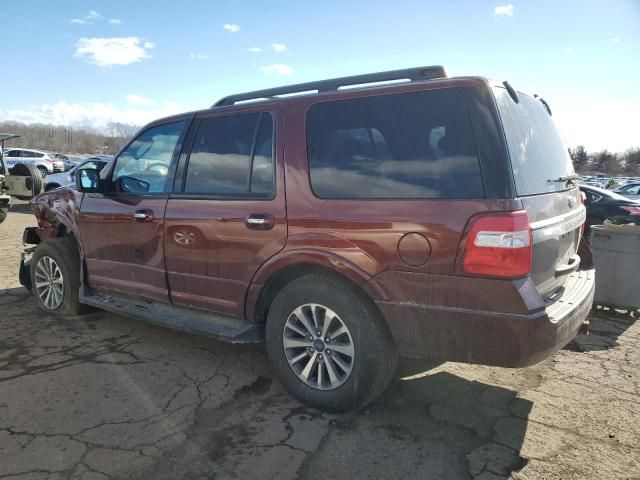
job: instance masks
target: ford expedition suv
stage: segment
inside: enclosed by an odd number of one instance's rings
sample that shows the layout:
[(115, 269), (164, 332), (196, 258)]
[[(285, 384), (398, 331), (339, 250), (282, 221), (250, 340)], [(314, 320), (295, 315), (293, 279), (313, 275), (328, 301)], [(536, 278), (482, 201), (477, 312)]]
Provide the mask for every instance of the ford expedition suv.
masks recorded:
[(207, 109), (160, 119), (144, 127), (102, 171), (79, 167), (76, 174), (77, 189), (63, 188), (39, 195), (32, 205), (39, 227), (25, 230), (24, 243), (31, 244), (20, 268), (22, 284), (32, 289), (39, 306), (48, 313), (73, 316), (94, 307), (233, 342), (266, 341), (268, 355), (282, 382), (295, 397), (322, 410), (341, 411), (360, 408), (376, 398), (392, 380), (398, 355), (520, 368), (541, 361), (569, 342), (581, 328), (593, 300), (594, 272), (578, 254), (585, 213), (571, 161), (554, 125), (548, 105), (541, 99), (479, 77), (449, 78), (442, 67), (425, 67), (321, 81), (230, 96)]

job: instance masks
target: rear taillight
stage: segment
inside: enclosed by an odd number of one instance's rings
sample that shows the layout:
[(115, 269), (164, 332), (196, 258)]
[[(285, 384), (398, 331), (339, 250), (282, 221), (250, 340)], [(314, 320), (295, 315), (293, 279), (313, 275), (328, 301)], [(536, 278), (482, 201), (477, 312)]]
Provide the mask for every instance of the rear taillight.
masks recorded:
[(502, 278), (519, 278), (528, 275), (531, 269), (532, 247), (532, 235), (527, 212), (523, 210), (514, 212), (490, 214), (485, 214), (475, 217), (470, 225), (463, 255), (462, 268), (463, 272), (472, 275)]
[(640, 215), (640, 206), (623, 206), (619, 207), (621, 208), (627, 212), (632, 215)]

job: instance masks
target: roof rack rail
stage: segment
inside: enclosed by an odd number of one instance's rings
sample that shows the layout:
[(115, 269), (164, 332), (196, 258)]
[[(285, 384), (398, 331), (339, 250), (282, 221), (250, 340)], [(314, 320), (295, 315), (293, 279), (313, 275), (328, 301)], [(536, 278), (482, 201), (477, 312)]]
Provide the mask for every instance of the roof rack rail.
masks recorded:
[(444, 66), (427, 66), (351, 76), (304, 83), (249, 92), (227, 96), (215, 103), (213, 107), (219, 106), (232, 105), (238, 102), (251, 100), (268, 99), (278, 96), (314, 91), (318, 93), (336, 91), (343, 87), (399, 80), (421, 81), (439, 78), (448, 78)]

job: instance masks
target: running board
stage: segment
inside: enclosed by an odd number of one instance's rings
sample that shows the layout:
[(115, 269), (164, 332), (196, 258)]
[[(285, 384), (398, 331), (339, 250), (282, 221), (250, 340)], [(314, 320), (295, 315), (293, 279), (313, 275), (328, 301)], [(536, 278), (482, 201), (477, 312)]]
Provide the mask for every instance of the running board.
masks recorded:
[(264, 326), (218, 314), (199, 311), (195, 311), (137, 297), (130, 297), (123, 294), (100, 293), (81, 287), (79, 302), (111, 312), (144, 320), (157, 325), (187, 332), (205, 335), (223, 341), (231, 343), (258, 343), (264, 340)]

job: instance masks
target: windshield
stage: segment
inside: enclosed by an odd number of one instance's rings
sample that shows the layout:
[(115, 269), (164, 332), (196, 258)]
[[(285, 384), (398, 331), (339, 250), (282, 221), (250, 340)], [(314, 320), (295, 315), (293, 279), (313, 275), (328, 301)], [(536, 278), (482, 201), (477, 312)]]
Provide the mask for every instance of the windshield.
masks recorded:
[(568, 187), (565, 181), (548, 181), (575, 173), (572, 161), (551, 117), (542, 103), (538, 99), (519, 93), (519, 103), (514, 102), (505, 88), (494, 86), (494, 93), (501, 118), (510, 155), (517, 194), (523, 196), (563, 190)]

